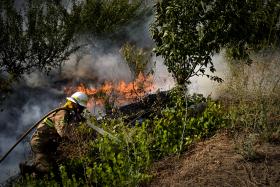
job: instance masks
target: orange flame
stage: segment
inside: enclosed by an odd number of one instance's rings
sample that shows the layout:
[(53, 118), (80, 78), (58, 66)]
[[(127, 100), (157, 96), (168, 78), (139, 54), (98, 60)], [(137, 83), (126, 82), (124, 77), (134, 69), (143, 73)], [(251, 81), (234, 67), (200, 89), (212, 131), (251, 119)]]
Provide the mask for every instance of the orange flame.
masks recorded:
[(120, 105), (141, 99), (142, 98), (149, 93), (154, 90), (153, 79), (152, 75), (148, 75), (146, 76), (142, 73), (140, 73), (136, 79), (133, 82), (127, 83), (123, 81), (118, 82), (120, 83), (114, 84), (111, 82), (106, 81), (101, 87), (97, 88), (88, 88), (85, 84), (81, 84), (75, 88), (75, 87), (66, 88), (64, 89), (65, 93), (70, 95), (70, 94), (76, 91), (80, 91), (86, 93), (90, 98), (88, 105), (89, 108), (93, 108), (93, 107), (98, 105), (101, 106), (107, 103), (112, 103), (116, 105)]

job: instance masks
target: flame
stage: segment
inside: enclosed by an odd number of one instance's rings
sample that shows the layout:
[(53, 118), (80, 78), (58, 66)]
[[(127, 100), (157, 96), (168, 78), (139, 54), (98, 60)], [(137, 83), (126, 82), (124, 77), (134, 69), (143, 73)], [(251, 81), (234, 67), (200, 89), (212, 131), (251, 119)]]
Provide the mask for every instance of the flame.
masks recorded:
[(137, 77), (133, 82), (127, 83), (125, 81), (121, 81), (115, 84), (112, 82), (106, 81), (104, 84), (97, 88), (93, 87), (88, 87), (82, 83), (76, 87), (72, 87), (64, 88), (64, 92), (69, 95), (76, 91), (80, 91), (86, 93), (90, 98), (88, 104), (88, 108), (92, 108), (96, 106), (103, 106), (107, 103), (113, 104), (118, 106), (141, 99), (146, 95), (154, 90), (153, 78), (150, 74), (145, 76), (142, 72)]

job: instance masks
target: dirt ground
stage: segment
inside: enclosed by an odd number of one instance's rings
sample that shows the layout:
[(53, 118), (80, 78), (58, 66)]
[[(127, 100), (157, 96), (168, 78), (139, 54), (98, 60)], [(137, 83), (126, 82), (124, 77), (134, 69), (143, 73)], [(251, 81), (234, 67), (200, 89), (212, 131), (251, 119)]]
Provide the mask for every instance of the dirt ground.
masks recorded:
[(199, 143), (193, 148), (180, 156), (169, 157), (154, 164), (152, 171), (154, 177), (149, 186), (229, 186), (267, 186), (280, 187), (280, 144), (274, 144), (255, 142), (252, 150), (247, 150), (247, 158), (242, 156), (237, 139), (231, 138), (225, 133), (220, 133), (208, 140)]

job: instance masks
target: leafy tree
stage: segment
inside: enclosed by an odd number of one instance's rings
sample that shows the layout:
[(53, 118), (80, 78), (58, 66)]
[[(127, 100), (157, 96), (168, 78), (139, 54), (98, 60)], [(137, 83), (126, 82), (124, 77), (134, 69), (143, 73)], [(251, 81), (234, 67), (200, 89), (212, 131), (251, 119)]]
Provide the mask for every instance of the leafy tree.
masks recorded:
[(142, 15), (145, 11), (145, 6), (141, 0), (108, 0), (104, 1), (98, 0), (89, 0), (82, 6), (81, 17), (81, 23), (82, 27), (80, 29), (85, 32), (89, 32), (98, 35), (106, 33), (113, 33), (122, 26), (126, 24), (130, 21)]
[(77, 20), (77, 12), (74, 5), (71, 15), (58, 1), (26, 1), (26, 7), (25, 11), (15, 10), (14, 1), (5, 0), (0, 2), (0, 66), (0, 83), (1, 97), (10, 90), (10, 88), (13, 82), (19, 80), (25, 73), (29, 73), (37, 69), (48, 72), (53, 68), (58, 67), (71, 53), (78, 48), (73, 45), (71, 45), (74, 39), (75, 27)]
[[(155, 4), (156, 17), (151, 29), (154, 40), (156, 44), (155, 53), (164, 57), (166, 65), (177, 81), (181, 85), (189, 82), (189, 78), (196, 75), (205, 75), (205, 70), (209, 65), (211, 73), (215, 71), (211, 58), (214, 53), (219, 52), (222, 48), (226, 48), (231, 57), (235, 59), (245, 59), (249, 62), (251, 61), (249, 57), (250, 52), (279, 45), (280, 33), (280, 2), (277, 0), (260, 1), (250, 0), (245, 1), (231, 0), (227, 1), (219, 0), (158, 0)], [(221, 81), (218, 77), (206, 75), (214, 80)]]
[(152, 58), (151, 50), (149, 49), (138, 48), (134, 45), (127, 43), (125, 43), (122, 47), (120, 51), (125, 60), (125, 61), (128, 65), (130, 69), (133, 74), (134, 79), (136, 79), (139, 74), (142, 73), (147, 74), (151, 72), (147, 72), (148, 70), (148, 64), (152, 63), (151, 62), (151, 56)]

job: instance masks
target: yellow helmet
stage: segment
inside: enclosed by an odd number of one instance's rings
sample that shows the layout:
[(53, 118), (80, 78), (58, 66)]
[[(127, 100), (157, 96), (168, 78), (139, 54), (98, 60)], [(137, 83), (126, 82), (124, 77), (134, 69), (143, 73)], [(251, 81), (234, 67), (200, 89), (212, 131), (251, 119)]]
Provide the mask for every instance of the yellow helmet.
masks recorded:
[(85, 93), (81, 92), (76, 92), (72, 95), (70, 96), (72, 97), (67, 97), (66, 99), (79, 105), (85, 107), (87, 106), (88, 98), (88, 97)]

